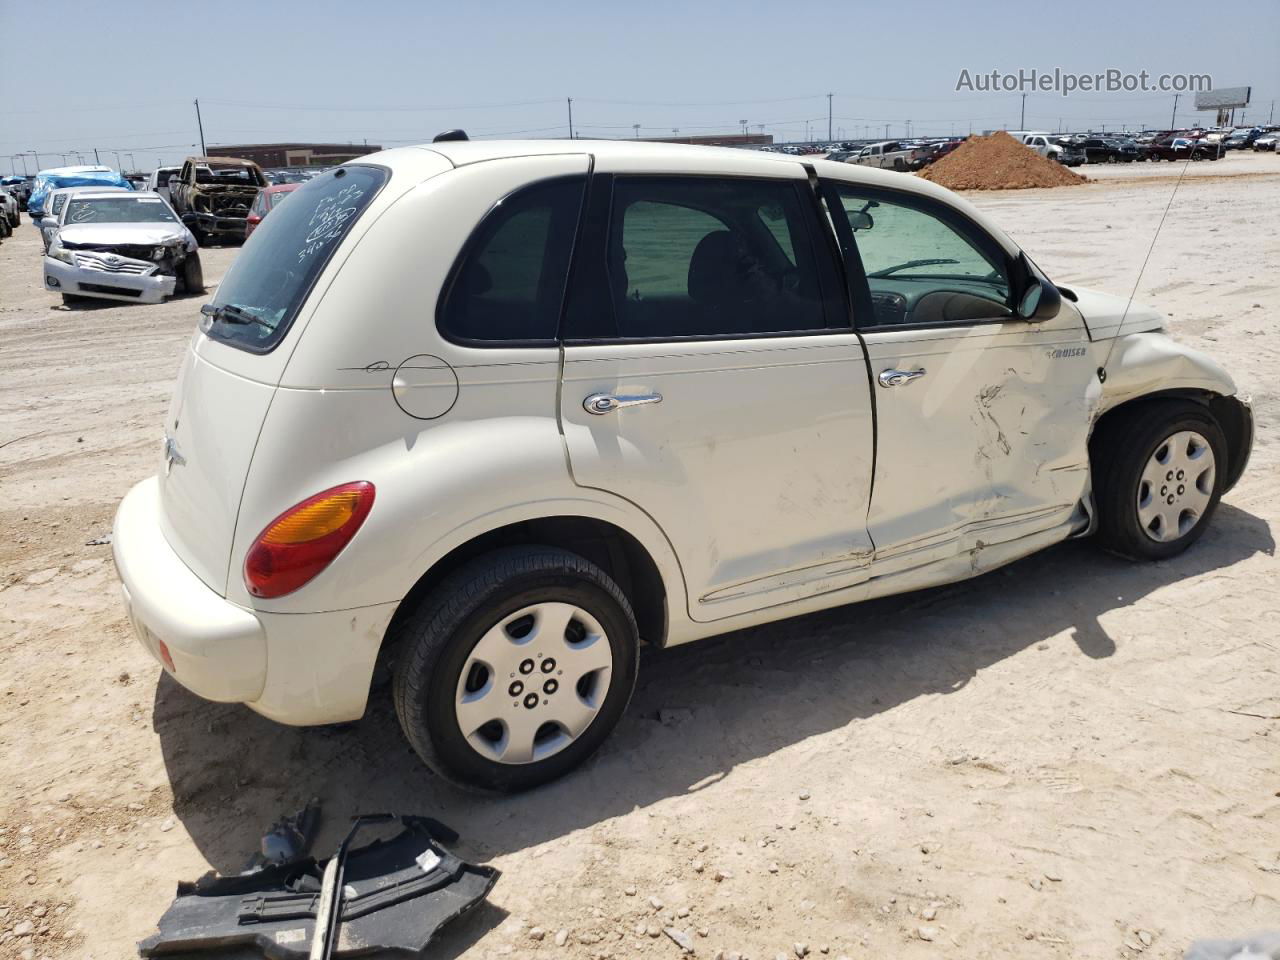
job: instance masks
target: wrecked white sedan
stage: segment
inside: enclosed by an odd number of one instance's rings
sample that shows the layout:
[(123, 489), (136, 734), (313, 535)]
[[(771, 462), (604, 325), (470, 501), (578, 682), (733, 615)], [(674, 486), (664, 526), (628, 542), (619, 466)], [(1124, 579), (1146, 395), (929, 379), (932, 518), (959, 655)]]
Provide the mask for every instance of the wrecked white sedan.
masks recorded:
[(465, 142), (456, 139), (354, 160), (303, 185), (252, 234), (191, 339), (166, 424), (162, 472), (129, 492), (116, 516), (112, 549), (139, 640), (178, 682), (214, 701), (241, 702), (282, 723), (320, 725), (362, 716), (378, 663), (391, 668), (394, 703), (407, 738), (425, 762), (453, 781), (499, 791), (526, 788), (565, 773), (593, 753), (623, 714), (636, 679), (640, 643), (667, 646), (834, 606), (972, 577), (1069, 538), (1095, 534), (1106, 548), (1143, 560), (1170, 557), (1197, 539), (1250, 457), (1251, 408), (1218, 364), (1163, 334), (1159, 314), (1116, 297), (1055, 286), (996, 224), (957, 196), (923, 180), (853, 165), (734, 150), (629, 142)]
[(43, 262), (45, 288), (62, 296), (65, 304), (89, 297), (156, 304), (176, 292), (199, 292), (205, 289), (196, 239), (158, 194), (78, 189), (69, 194), (57, 216), (59, 224), (48, 245)]

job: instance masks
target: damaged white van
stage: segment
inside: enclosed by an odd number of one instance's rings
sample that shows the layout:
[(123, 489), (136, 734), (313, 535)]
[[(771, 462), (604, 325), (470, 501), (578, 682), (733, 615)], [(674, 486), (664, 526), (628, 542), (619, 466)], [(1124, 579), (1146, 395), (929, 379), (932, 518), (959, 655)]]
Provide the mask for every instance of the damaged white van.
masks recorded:
[(1246, 465), (1254, 436), (1251, 409), (1219, 365), (1164, 335), (1159, 314), (1112, 295), (1056, 287), (998, 227), (964, 201), (929, 182), (864, 167), (737, 150), (626, 142), (448, 142), (373, 154), (310, 180), (255, 231), (211, 301), (188, 348), (166, 422), (159, 475), (136, 486), (119, 507), (112, 541), (127, 608), (141, 642), (177, 681), (209, 700), (238, 702), (288, 725), (351, 721), (364, 714), (376, 666), (389, 666), (396, 709), (409, 742), (431, 767), (454, 782), (490, 790), (521, 790), (563, 774), (590, 756), (620, 719), (636, 681), (638, 645), (672, 645), (801, 613), (975, 576), (1067, 538), (1095, 535), (1105, 547), (1138, 559), (1168, 558), (1195, 542)]

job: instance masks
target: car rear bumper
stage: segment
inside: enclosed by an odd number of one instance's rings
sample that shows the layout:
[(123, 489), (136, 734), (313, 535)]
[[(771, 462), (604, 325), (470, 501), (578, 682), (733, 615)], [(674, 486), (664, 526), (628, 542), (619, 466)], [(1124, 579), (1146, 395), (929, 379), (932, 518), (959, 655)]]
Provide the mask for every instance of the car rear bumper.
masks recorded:
[(75, 266), (45, 255), (43, 263), (45, 288), (50, 292), (144, 303), (159, 303), (176, 291), (176, 277), (153, 274), (145, 275), (121, 274)]
[(318, 613), (282, 614), (248, 609), (225, 599), (199, 579), (172, 549), (161, 531), (159, 480), (155, 476), (135, 486), (122, 501), (114, 521), (112, 546), (126, 611), (139, 642), (176, 681), (202, 698), (223, 702), (239, 702), (278, 722), (296, 726), (357, 720), (364, 712), (373, 671), (384, 633), (397, 604)]

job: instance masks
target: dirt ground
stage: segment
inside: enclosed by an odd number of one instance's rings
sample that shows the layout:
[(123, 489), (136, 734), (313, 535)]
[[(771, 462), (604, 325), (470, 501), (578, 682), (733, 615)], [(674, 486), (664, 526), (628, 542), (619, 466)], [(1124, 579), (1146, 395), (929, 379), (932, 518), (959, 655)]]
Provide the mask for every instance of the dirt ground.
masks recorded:
[[(319, 796), (327, 815), (318, 850), (331, 851), (349, 814), (387, 809), (433, 814), (461, 832), (460, 854), (504, 871), (489, 903), (448, 931), (429, 956), (677, 958), (680, 949), (658, 929), (669, 924), (691, 935), (698, 955), (880, 957), (1176, 958), (1194, 938), (1280, 928), (1280, 576), (1274, 550), (1280, 523), (1280, 349), (1278, 342), (1280, 156), (1249, 154), (1195, 167), (1181, 187), (1136, 296), (1169, 312), (1173, 334), (1220, 359), (1254, 400), (1259, 432), (1250, 468), (1198, 545), (1173, 562), (1135, 566), (1071, 542), (968, 584), (840, 609), (644, 657), (634, 703), (614, 736), (588, 767), (550, 787), (515, 798), (477, 799), (439, 784), (412, 757), (381, 697), (361, 723), (337, 729), (284, 729), (241, 707), (203, 703), (170, 681), (131, 638), (104, 537), (122, 494), (157, 468), (163, 411), (200, 301), (67, 309), (41, 289), (37, 233), (27, 224), (0, 246), (0, 738), (0, 958), (127, 958), (170, 901), (177, 880), (240, 870), (273, 819)], [(1079, 189), (974, 195), (1056, 281), (1128, 294), (1170, 193), (1175, 165), (1135, 165)], [(216, 283), (238, 250), (205, 250), (205, 277)]]

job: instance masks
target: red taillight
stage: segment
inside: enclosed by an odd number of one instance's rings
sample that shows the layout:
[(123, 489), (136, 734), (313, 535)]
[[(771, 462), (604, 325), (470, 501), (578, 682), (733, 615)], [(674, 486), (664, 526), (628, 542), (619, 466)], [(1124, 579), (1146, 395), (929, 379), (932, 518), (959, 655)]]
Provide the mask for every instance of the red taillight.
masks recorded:
[(246, 587), (253, 596), (264, 598), (279, 597), (298, 589), (320, 573), (350, 541), (365, 520), (374, 502), (375, 487), (369, 482), (355, 482), (334, 487), (299, 503), (279, 516), (260, 533), (246, 555), (243, 574)]

